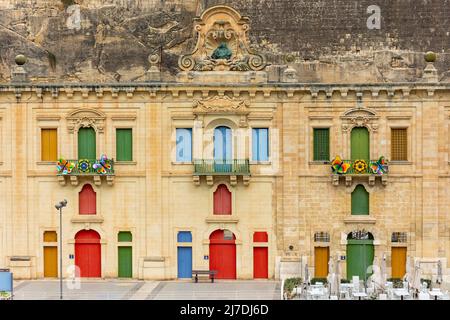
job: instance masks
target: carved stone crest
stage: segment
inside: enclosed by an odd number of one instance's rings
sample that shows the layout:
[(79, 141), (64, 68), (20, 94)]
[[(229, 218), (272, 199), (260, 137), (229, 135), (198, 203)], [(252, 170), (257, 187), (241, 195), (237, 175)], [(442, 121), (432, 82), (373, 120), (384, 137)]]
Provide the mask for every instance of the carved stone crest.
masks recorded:
[(200, 17), (194, 20), (194, 29), (196, 30), (198, 37), (196, 46), (192, 53), (180, 57), (179, 62), (180, 68), (185, 71), (259, 71), (264, 69), (266, 65), (266, 60), (263, 55), (253, 52), (250, 47), (247, 33), (249, 29), (249, 17), (243, 17), (235, 10), (226, 6), (215, 6), (205, 11)]
[(369, 130), (374, 132), (378, 130), (378, 122), (377, 124), (379, 118), (374, 111), (369, 109), (360, 107), (361, 108), (355, 108), (345, 112), (341, 117), (342, 121), (342, 129), (344, 133), (350, 130), (354, 127), (367, 127)]
[(193, 110), (194, 114), (224, 114), (231, 113), (235, 114), (246, 115), (249, 113), (248, 109), (249, 103), (245, 100), (236, 100), (227, 96), (215, 96), (200, 100), (194, 100)]
[(82, 127), (91, 127), (100, 133), (103, 133), (106, 116), (101, 112), (97, 110), (82, 108), (84, 109), (78, 109), (69, 113), (67, 117), (67, 121), (68, 121), (67, 125), (69, 133), (73, 133)]

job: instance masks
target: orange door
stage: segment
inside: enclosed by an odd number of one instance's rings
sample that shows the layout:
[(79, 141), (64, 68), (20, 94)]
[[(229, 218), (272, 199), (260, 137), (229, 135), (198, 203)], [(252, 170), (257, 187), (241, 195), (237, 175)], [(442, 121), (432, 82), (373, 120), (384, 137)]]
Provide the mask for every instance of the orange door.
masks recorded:
[(44, 277), (58, 277), (57, 264), (57, 247), (55, 246), (45, 246), (44, 249)]
[(403, 278), (406, 272), (406, 268), (407, 248), (405, 247), (392, 247), (392, 255), (391, 253), (392, 261), (392, 278)]
[(328, 274), (329, 251), (329, 247), (315, 247), (315, 277), (318, 278), (326, 278)]

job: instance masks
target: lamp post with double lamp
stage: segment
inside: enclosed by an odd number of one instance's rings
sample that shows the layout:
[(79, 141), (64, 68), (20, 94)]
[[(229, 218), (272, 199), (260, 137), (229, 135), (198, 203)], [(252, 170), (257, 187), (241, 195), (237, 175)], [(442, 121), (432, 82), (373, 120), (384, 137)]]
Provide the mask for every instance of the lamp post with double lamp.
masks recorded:
[(60, 287), (60, 298), (62, 301), (63, 297), (63, 283), (62, 264), (62, 208), (67, 206), (67, 199), (63, 199), (65, 200), (61, 201), (57, 204), (55, 206), (56, 209), (59, 210), (60, 220), (59, 245), (60, 249), (60, 253), (59, 255), (60, 259), (59, 263), (60, 271), (59, 269)]

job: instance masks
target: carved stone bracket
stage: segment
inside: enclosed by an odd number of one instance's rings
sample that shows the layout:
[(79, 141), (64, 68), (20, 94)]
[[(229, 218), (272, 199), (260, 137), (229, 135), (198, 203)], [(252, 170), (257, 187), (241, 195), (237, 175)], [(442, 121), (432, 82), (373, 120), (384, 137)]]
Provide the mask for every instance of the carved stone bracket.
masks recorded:
[(105, 114), (97, 110), (82, 108), (84, 109), (78, 109), (69, 113), (67, 117), (68, 122), (67, 126), (69, 133), (73, 133), (82, 127), (93, 127), (97, 132), (102, 133), (104, 132), (104, 127), (106, 118)]

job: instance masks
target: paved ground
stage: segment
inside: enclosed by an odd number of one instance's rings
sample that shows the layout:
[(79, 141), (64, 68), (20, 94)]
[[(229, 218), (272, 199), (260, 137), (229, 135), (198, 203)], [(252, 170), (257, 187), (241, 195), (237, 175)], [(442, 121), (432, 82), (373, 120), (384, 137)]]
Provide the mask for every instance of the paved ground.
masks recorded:
[[(195, 300), (199, 299), (212, 300), (243, 300), (247, 299), (258, 300), (275, 300), (280, 299), (280, 282), (276, 281), (218, 281), (214, 283), (204, 282), (198, 283), (194, 283), (187, 281), (166, 281), (102, 280), (83, 280), (80, 284), (80, 288), (71, 288), (71, 282), (64, 282), (63, 287), (63, 291), (64, 299), (75, 300), (152, 300)], [(59, 281), (55, 280), (31, 280), (29, 281), (17, 281), (14, 285), (15, 290), (14, 299), (19, 300), (37, 299), (38, 300), (59, 299)]]

